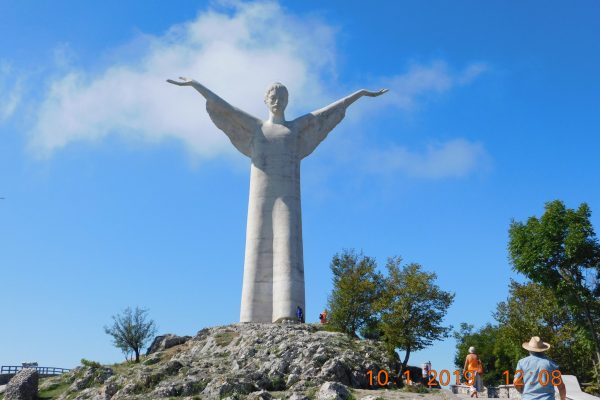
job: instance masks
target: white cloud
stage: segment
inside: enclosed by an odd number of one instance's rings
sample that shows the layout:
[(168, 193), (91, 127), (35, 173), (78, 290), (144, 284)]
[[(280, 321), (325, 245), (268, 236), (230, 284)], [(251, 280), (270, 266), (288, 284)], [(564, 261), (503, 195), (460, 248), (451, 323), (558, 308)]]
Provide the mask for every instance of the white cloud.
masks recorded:
[[(262, 99), (266, 86), (273, 81), (282, 81), (290, 90), (290, 109), (288, 117), (322, 106), (332, 99), (324, 93), (341, 93), (340, 89), (327, 88), (326, 82), (335, 81), (335, 28), (318, 19), (296, 18), (274, 2), (245, 3), (233, 1), (224, 3), (230, 8), (203, 11), (192, 21), (176, 25), (160, 36), (140, 35), (122, 46), (107, 52), (108, 65), (94, 72), (73, 68), (76, 57), (67, 44), (61, 44), (55, 52), (58, 78), (51, 80), (38, 109), (30, 135), (30, 145), (38, 156), (48, 156), (74, 141), (99, 141), (109, 135), (118, 135), (154, 144), (169, 139), (177, 139), (194, 155), (202, 159), (236, 152), (225, 135), (214, 126), (204, 109), (205, 101), (194, 89), (166, 84), (165, 79), (183, 76), (195, 78), (236, 106), (258, 117), (267, 117)], [(410, 111), (433, 95), (440, 95), (456, 87), (468, 84), (486, 69), (485, 64), (472, 64), (460, 71), (453, 71), (444, 61), (435, 61), (429, 64), (411, 64), (405, 73), (376, 80), (391, 89), (389, 93), (350, 114), (355, 122), (363, 118), (365, 109), (387, 106)], [(371, 151), (372, 170), (389, 169), (420, 177), (433, 178), (465, 175), (475, 168), (485, 152), (482, 145), (459, 139), (431, 147), (420, 155), (401, 147)]]
[(16, 76), (12, 68), (7, 62), (0, 60), (0, 122), (3, 122), (13, 115), (20, 103), (22, 98), (22, 85), (21, 78)]
[[(260, 2), (256, 3), (235, 3), (232, 14), (210, 10), (200, 14), (194, 21), (174, 26), (163, 36), (144, 36), (144, 50), (133, 60), (120, 60), (97, 74), (71, 68), (57, 79), (50, 82), (48, 90), (40, 106), (31, 132), (30, 143), (37, 155), (46, 156), (74, 141), (81, 140), (99, 140), (110, 134), (132, 136), (151, 143), (171, 138), (180, 139), (192, 153), (203, 158), (234, 151), (224, 134), (215, 128), (204, 109), (204, 99), (190, 87), (179, 87), (166, 83), (165, 79), (186, 76), (195, 78), (236, 106), (263, 118), (266, 112), (262, 99), (267, 85), (276, 79), (288, 85), (292, 98), (292, 110), (322, 97), (322, 78), (334, 69), (334, 29), (317, 20), (304, 19), (300, 22), (288, 14), (276, 3)], [(64, 51), (60, 48), (57, 55), (63, 60)], [(60, 66), (63, 70), (68, 63), (62, 62)]]
[(399, 75), (383, 79), (383, 84), (390, 88), (389, 96), (386, 97), (386, 102), (401, 109), (409, 111), (415, 108), (418, 101), (425, 97), (446, 92), (458, 86), (462, 86), (472, 82), (476, 78), (488, 68), (484, 63), (473, 63), (469, 65), (463, 70), (459, 72), (452, 72), (444, 61), (437, 60), (428, 65), (418, 64), (411, 65), (406, 73)]
[(448, 178), (458, 178), (463, 177), (478, 169), (484, 168), (488, 165), (489, 157), (484, 147), (481, 143), (469, 141), (465, 139), (455, 139), (442, 143), (431, 144), (422, 152), (416, 152), (400, 146), (394, 146), (387, 149), (371, 150), (367, 156), (367, 165), (370, 172), (379, 173), (401, 173), (412, 177), (433, 179)]

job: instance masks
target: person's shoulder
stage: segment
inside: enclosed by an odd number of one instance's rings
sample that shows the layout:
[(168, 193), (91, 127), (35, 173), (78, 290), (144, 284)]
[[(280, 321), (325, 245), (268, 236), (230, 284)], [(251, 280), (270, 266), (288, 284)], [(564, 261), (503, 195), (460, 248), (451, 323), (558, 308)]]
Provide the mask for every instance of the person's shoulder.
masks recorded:
[(546, 358), (549, 368), (550, 368), (554, 370), (558, 370), (559, 368), (559, 366), (557, 362), (548, 357)]
[(532, 357), (531, 355), (524, 357), (518, 360), (518, 365), (523, 365), (530, 361)]

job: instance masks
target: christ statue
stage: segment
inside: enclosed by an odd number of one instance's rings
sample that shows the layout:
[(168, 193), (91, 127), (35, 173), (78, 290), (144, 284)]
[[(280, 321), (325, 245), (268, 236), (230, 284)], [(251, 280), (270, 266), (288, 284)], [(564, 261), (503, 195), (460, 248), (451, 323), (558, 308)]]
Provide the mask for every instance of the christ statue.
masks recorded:
[(251, 159), (250, 185), (240, 322), (280, 322), (294, 320), (299, 306), (306, 316), (305, 299), (300, 190), (300, 161), (310, 155), (344, 117), (347, 107), (363, 96), (375, 97), (385, 93), (387, 89), (375, 91), (360, 90), (325, 107), (290, 121), (285, 119), (284, 112), (288, 102), (288, 90), (280, 83), (274, 83), (267, 89), (264, 101), (269, 111), (268, 119), (263, 121), (231, 105), (197, 81), (181, 77), (179, 81), (171, 80), (166, 81), (179, 86), (192, 86), (206, 99), (206, 109), (213, 123), (226, 134), (236, 149)]

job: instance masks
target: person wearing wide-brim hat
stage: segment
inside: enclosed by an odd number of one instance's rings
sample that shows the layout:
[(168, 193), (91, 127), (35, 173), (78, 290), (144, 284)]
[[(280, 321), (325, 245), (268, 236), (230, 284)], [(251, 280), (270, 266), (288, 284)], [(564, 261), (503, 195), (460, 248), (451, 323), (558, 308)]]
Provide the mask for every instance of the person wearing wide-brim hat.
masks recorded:
[(522, 395), (522, 400), (555, 400), (555, 386), (558, 388), (561, 400), (566, 400), (566, 388), (561, 378), (559, 384), (555, 385), (559, 380), (552, 377), (561, 376), (559, 367), (556, 362), (547, 357), (544, 353), (551, 348), (550, 344), (542, 341), (540, 337), (534, 336), (529, 341), (522, 344), (523, 349), (530, 351), (528, 356), (519, 360), (515, 372), (515, 387)]

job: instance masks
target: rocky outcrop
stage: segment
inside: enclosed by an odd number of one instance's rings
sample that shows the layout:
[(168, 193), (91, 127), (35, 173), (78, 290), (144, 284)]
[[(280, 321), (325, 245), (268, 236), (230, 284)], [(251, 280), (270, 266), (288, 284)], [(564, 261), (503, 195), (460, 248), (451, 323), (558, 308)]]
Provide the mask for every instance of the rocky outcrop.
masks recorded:
[(26, 368), (18, 372), (8, 383), (5, 390), (4, 397), (5, 400), (33, 400), (37, 399), (38, 391), (39, 374), (35, 368)]
[(158, 336), (154, 339), (152, 343), (148, 349), (146, 355), (147, 355), (168, 349), (175, 346), (183, 344), (192, 338), (189, 336), (179, 336), (172, 334), (166, 334), (164, 335)]
[[(392, 374), (397, 368), (397, 359), (391, 358), (379, 342), (354, 339), (344, 334), (323, 331), (319, 325), (303, 324), (262, 324), (248, 323), (203, 329), (195, 336), (175, 346), (166, 347), (161, 344), (138, 364), (114, 366), (110, 373), (90, 372), (88, 367), (79, 368), (66, 374), (62, 378), (70, 383), (69, 390), (63, 394), (63, 398), (115, 400), (126, 399), (155, 399), (175, 397), (202, 399), (246, 398), (251, 399), (288, 398), (299, 400), (307, 398), (345, 399), (350, 397), (349, 388), (369, 388), (367, 371), (387, 370)], [(164, 343), (164, 336), (155, 343)]]

